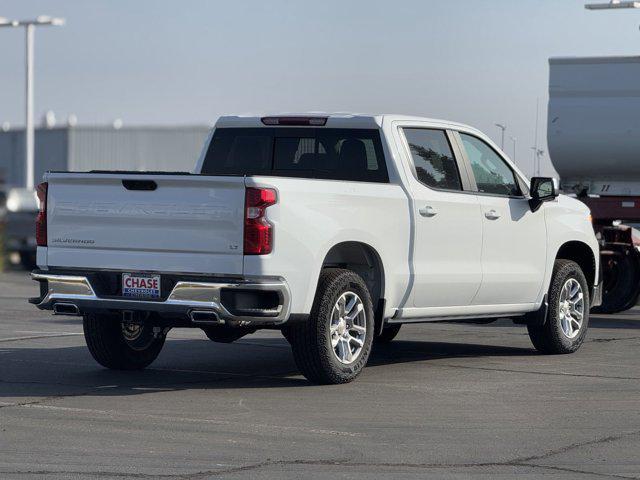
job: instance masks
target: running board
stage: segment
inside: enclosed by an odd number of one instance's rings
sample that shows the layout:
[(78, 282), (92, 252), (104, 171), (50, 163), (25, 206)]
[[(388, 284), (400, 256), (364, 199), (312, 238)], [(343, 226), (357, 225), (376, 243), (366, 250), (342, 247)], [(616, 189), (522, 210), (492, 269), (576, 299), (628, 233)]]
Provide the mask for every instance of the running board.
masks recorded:
[(508, 314), (505, 313), (493, 314), (457, 315), (414, 318), (405, 319), (401, 318), (391, 318), (386, 320), (387, 324), (421, 323), (444, 322), (461, 322), (488, 319), (517, 318), (525, 316), (525, 314), (521, 312)]

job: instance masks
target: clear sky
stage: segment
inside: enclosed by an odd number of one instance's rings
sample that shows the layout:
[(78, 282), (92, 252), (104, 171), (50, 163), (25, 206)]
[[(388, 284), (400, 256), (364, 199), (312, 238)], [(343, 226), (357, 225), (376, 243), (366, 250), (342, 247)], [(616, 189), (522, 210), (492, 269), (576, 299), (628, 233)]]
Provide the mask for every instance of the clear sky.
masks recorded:
[[(474, 125), (501, 142), (496, 122), (507, 124), (505, 150), (513, 157), (513, 147), (509, 135), (517, 138), (516, 160), (525, 172), (531, 174), (535, 124), (536, 98), (540, 98), (539, 144), (545, 149), (548, 60), (549, 56), (640, 55), (640, 10), (586, 12), (583, 0), (262, 0), (172, 0), (3, 0), (0, 4), (0, 17), (27, 18), (42, 14), (66, 17), (67, 26), (39, 28), (36, 34), (36, 120), (50, 108), (62, 122), (70, 112), (76, 114), (80, 124), (104, 124), (121, 117), (125, 124), (212, 124), (220, 114), (274, 111), (338, 111), (407, 113), (449, 119)], [(24, 123), (24, 30), (0, 28), (0, 122)]]

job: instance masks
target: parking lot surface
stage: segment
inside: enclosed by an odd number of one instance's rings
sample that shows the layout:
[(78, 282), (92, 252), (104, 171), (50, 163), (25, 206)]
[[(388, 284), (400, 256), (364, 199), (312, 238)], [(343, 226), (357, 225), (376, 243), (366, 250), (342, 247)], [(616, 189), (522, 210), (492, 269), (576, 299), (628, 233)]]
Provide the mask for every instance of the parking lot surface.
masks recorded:
[(278, 332), (259, 332), (232, 344), (213, 344), (198, 330), (173, 330), (158, 360), (144, 372), (113, 372), (96, 365), (85, 347), (80, 319), (39, 312), (25, 301), (37, 291), (23, 271), (0, 275), (0, 478), (182, 478), (189, 479), (222, 478), (292, 479), (341, 478), (543, 478), (640, 478), (640, 309), (613, 316), (592, 316), (590, 333), (580, 352), (566, 356), (543, 356), (534, 352), (524, 328), (505, 320), (488, 326), (441, 324), (405, 325), (394, 343), (375, 349), (368, 367), (355, 383), (337, 386), (313, 386), (297, 373), (288, 344)]

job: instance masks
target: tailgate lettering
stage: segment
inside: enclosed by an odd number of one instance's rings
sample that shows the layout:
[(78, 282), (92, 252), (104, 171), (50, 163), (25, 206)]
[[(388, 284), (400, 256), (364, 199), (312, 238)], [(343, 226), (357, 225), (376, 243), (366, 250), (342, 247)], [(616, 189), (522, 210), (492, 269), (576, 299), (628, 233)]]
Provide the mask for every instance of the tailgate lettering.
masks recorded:
[(238, 215), (235, 210), (221, 205), (211, 204), (155, 204), (108, 202), (93, 202), (86, 204), (80, 204), (76, 202), (59, 202), (50, 208), (51, 214), (74, 216), (103, 216), (108, 215), (121, 217), (126, 216), (138, 217), (142, 216), (163, 218), (168, 217), (184, 219), (213, 219), (233, 219)]

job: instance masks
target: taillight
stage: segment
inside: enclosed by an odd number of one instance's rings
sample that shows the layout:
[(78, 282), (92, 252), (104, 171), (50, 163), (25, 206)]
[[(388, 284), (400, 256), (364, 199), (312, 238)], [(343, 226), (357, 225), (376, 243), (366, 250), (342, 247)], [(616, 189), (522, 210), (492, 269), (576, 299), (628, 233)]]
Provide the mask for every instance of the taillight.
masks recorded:
[(281, 117), (262, 117), (261, 120), (264, 125), (294, 126), (325, 126), (327, 121), (328, 117), (295, 116), (283, 116)]
[(39, 203), (39, 211), (36, 220), (36, 240), (37, 246), (47, 246), (47, 203), (48, 183), (44, 182), (38, 185), (36, 190)]
[(273, 225), (266, 220), (265, 216), (265, 211), (267, 207), (275, 204), (277, 200), (276, 191), (272, 189), (260, 188), (246, 188), (245, 200), (244, 241), (244, 255), (262, 255), (271, 253), (273, 245)]

